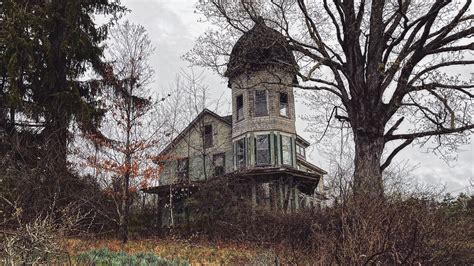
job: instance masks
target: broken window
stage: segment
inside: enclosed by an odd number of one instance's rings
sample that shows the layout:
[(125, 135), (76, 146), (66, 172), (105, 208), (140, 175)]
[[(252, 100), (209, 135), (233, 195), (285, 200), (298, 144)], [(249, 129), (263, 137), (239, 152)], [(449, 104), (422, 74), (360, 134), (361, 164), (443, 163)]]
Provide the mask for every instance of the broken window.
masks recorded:
[(282, 135), (281, 138), (282, 156), (282, 163), (285, 165), (292, 165), (292, 148), (291, 137)]
[(237, 168), (239, 168), (244, 167), (246, 163), (245, 142), (245, 138), (242, 138), (236, 142), (236, 152), (235, 150), (236, 158), (236, 164)]
[(283, 92), (280, 92), (279, 103), (280, 101), (279, 108), (280, 112), (279, 110), (281, 116), (289, 117), (288, 100), (288, 94)]
[(259, 165), (266, 165), (270, 164), (270, 150), (269, 135), (257, 135), (255, 139), (256, 145), (256, 164)]
[(224, 153), (221, 153), (213, 155), (213, 159), (214, 173), (215, 176), (223, 175), (225, 172), (225, 155)]
[(255, 116), (264, 116), (268, 115), (267, 105), (266, 92), (265, 90), (259, 90), (255, 91)]
[(177, 164), (176, 174), (178, 178), (178, 180), (182, 181), (183, 180), (187, 180), (189, 171), (188, 172), (189, 166), (189, 159), (187, 158), (181, 158), (183, 159), (178, 159)]
[(204, 128), (204, 147), (207, 148), (212, 146), (213, 144), (213, 129), (212, 125), (205, 125)]
[(236, 111), (237, 121), (239, 121), (243, 119), (244, 118), (243, 105), (243, 95), (238, 95), (236, 98), (236, 105), (237, 109)]

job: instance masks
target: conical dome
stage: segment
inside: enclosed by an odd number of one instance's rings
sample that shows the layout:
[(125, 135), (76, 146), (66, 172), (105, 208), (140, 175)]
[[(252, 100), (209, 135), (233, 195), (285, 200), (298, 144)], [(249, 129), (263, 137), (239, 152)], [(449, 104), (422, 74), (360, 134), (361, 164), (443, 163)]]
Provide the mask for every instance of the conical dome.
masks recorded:
[(240, 37), (233, 48), (230, 57), (227, 69), (224, 75), (230, 79), (242, 74), (262, 70), (270, 66), (281, 68), (291, 72), (295, 72), (294, 66), (296, 66), (295, 59), (292, 52), (289, 50), (288, 43), (284, 36), (277, 31), (265, 25), (264, 20), (260, 17), (254, 27)]

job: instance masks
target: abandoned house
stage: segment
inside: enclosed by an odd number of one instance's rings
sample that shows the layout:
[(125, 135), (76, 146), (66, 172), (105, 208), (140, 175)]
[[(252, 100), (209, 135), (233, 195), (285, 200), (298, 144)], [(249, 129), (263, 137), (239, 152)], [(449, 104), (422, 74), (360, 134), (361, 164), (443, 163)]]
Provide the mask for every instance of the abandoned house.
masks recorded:
[(306, 152), (309, 143), (296, 133), (295, 122), (296, 117), (293, 87), (296, 81), (295, 59), (282, 34), (267, 26), (263, 21), (259, 21), (239, 39), (233, 48), (225, 75), (228, 79), (228, 86), (232, 91), (232, 115), (221, 116), (207, 109), (203, 110), (160, 154), (158, 164), (163, 165), (159, 186), (146, 188), (143, 192), (159, 194), (161, 225), (170, 225), (183, 210), (182, 203), (183, 199), (176, 196), (175, 191), (191, 191), (199, 189), (199, 185), (206, 180), (224, 176), (239, 179), (241, 184), (249, 188), (245, 196), (254, 205), (267, 206), (273, 210), (289, 211), (310, 206), (321, 206), (325, 200), (323, 182), (325, 171), (307, 161)]

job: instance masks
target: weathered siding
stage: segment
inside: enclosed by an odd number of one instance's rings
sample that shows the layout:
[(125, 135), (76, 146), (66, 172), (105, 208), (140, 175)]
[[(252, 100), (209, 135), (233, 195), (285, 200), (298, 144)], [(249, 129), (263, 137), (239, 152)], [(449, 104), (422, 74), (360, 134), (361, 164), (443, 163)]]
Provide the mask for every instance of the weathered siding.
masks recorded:
[[(179, 142), (165, 155), (168, 159), (164, 165), (164, 169), (160, 177), (160, 185), (170, 184), (178, 181), (176, 175), (177, 159), (184, 158), (189, 158), (189, 180), (193, 181), (206, 179), (212, 176), (214, 171), (212, 164), (213, 154), (225, 153), (225, 171), (229, 172), (233, 170), (233, 161), (231, 135), (231, 126), (216, 117), (207, 114), (198, 121), (195, 124)], [(211, 123), (213, 127), (213, 146), (204, 149), (202, 134), (203, 136), (203, 126)], [(203, 158), (206, 158), (204, 168)]]
[[(295, 114), (293, 88), (282, 84), (270, 84), (281, 82), (288, 84), (292, 84), (293, 78), (292, 74), (282, 72), (277, 70), (271, 71), (260, 71), (250, 75), (242, 75), (232, 80), (231, 86), (232, 90), (233, 122), (233, 129), (232, 136), (234, 139), (248, 132), (257, 131), (264, 131), (277, 130), (292, 134), (296, 134), (295, 121)], [(268, 116), (264, 116), (256, 117), (254, 111), (254, 104), (255, 106), (254, 95), (256, 90), (267, 90), (267, 102)], [(288, 94), (288, 103), (289, 117), (284, 117), (279, 114), (279, 92), (284, 92)], [(237, 121), (237, 108), (236, 99), (238, 95), (243, 95), (244, 120)]]

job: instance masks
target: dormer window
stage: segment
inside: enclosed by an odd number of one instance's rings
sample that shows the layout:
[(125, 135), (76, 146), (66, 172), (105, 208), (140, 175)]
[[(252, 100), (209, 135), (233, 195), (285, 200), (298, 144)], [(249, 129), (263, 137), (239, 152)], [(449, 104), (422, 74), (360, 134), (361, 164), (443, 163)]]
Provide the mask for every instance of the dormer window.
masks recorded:
[(238, 95), (236, 98), (236, 108), (237, 106), (236, 115), (237, 121), (239, 121), (243, 119), (244, 118), (243, 103), (243, 95)]
[(212, 125), (205, 125), (204, 128), (203, 136), (204, 142), (204, 148), (212, 147), (213, 145), (213, 129)]
[(255, 92), (255, 116), (266, 116), (268, 115), (267, 104), (266, 90), (258, 90), (256, 91)]
[(288, 94), (283, 92), (280, 92), (279, 95), (279, 112), (281, 116), (289, 117), (288, 99)]

